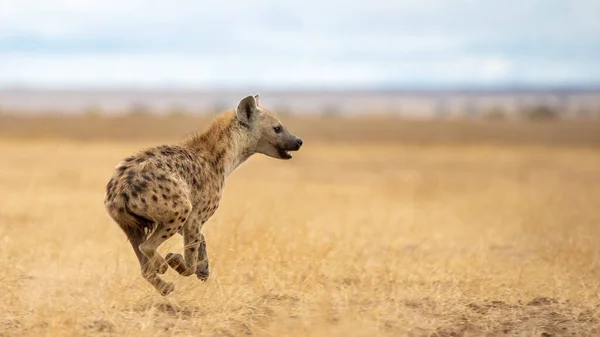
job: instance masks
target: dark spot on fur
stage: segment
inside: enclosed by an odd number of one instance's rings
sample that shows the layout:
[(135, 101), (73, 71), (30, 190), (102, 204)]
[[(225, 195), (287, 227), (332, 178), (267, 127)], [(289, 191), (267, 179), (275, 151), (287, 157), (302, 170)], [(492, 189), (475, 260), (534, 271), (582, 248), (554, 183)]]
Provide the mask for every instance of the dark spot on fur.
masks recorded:
[(126, 166), (121, 166), (118, 168), (119, 174), (122, 174), (130, 167)]
[(148, 174), (143, 174), (142, 177), (144, 180), (149, 181), (151, 180), (150, 176), (146, 175)]
[(165, 174), (160, 174), (162, 175), (157, 176), (157, 179), (162, 181), (167, 180), (167, 178)]
[(141, 157), (136, 159), (136, 163), (143, 163), (145, 160), (145, 158)]
[(123, 160), (126, 162), (130, 162), (134, 160), (134, 157), (128, 157)]
[(179, 226), (178, 229), (179, 230), (183, 227), (181, 226)]
[(199, 186), (199, 184), (196, 178), (194, 176), (193, 180), (193, 184), (197, 186), (198, 184)]
[(168, 199), (167, 195), (166, 194), (162, 194), (162, 198), (166, 200)]
[[(175, 222), (175, 219), (170, 219), (172, 220), (169, 220), (170, 225), (171, 224)], [(170, 229), (169, 228), (169, 230), (170, 230)]]
[(149, 157), (153, 157), (155, 156), (154, 152), (153, 152), (149, 150), (144, 153)]
[(167, 235), (163, 235), (162, 238), (167, 238), (168, 236)]
[(174, 233), (170, 233), (169, 236), (170, 237), (174, 235), (176, 233), (172, 232)]
[(137, 186), (138, 184), (139, 188), (143, 190), (147, 188), (148, 187), (148, 183), (145, 181), (138, 181)]
[(156, 201), (154, 202), (158, 201), (158, 199), (156, 195), (153, 195), (152, 197), (153, 201)]
[(170, 232), (172, 228), (171, 229), (170, 227), (165, 230), (168, 232)]
[(165, 147), (161, 149), (160, 153), (165, 156), (173, 155), (174, 153), (173, 149)]
[(131, 195), (135, 198), (139, 197), (138, 196), (138, 194), (134, 189), (131, 193)]
[(118, 211), (121, 213), (125, 213), (125, 208), (123, 207), (119, 207)]
[(143, 204), (147, 204), (147, 203), (146, 199), (142, 197), (141, 200), (141, 201)]
[(195, 252), (195, 248), (193, 247), (191, 247), (190, 250), (192, 253)]
[(181, 217), (180, 220), (181, 222), (185, 222), (186, 220), (186, 218), (185, 217)]
[(122, 192), (121, 195), (125, 201), (126, 202), (128, 202), (130, 198), (130, 197), (126, 192)]
[(179, 215), (179, 212), (175, 212), (174, 215), (177, 216)]

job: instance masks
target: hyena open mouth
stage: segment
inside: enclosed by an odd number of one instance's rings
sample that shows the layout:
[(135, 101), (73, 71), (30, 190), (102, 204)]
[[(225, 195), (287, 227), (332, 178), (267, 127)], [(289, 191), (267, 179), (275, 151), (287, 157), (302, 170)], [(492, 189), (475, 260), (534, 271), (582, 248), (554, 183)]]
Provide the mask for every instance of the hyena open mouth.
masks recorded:
[(292, 136), (293, 139), (289, 140), (282, 146), (278, 146), (274, 147), (277, 149), (278, 154), (281, 159), (291, 159), (292, 157), (291, 153), (290, 152), (299, 150), (303, 143), (303, 142), (300, 138), (294, 137)]
[(297, 151), (295, 150), (285, 150), (281, 148), (278, 149), (279, 156), (283, 159), (291, 159), (292, 157), (292, 155), (288, 152), (291, 151)]

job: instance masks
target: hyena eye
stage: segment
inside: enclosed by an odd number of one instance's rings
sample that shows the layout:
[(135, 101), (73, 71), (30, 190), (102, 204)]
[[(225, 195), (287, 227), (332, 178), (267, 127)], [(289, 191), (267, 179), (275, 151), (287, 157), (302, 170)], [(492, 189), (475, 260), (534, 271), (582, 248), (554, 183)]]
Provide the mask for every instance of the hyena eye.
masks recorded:
[(272, 129), (276, 132), (274, 133), (280, 133), (282, 130), (281, 126), (277, 126)]

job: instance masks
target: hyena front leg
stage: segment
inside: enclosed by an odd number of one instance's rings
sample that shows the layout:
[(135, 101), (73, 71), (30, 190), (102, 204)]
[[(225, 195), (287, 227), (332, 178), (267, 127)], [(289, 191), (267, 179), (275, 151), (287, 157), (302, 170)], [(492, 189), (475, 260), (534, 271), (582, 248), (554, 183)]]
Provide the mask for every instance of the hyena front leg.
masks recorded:
[(174, 234), (176, 230), (173, 230), (169, 227), (159, 223), (154, 233), (145, 241), (139, 246), (140, 251), (147, 257), (147, 262), (142, 267), (142, 276), (158, 290), (161, 294), (165, 296), (174, 290), (174, 284), (163, 281), (158, 275), (158, 272), (164, 273), (168, 267), (165, 261), (156, 250), (163, 242)]
[(207, 246), (205, 236), (200, 232), (200, 245), (198, 251), (198, 261), (196, 270), (196, 274), (197, 278), (203, 281), (207, 280), (209, 276), (209, 262), (207, 253), (206, 248)]
[(183, 276), (189, 276), (196, 273), (198, 264), (199, 250), (203, 236), (200, 232), (201, 224), (197, 219), (189, 219), (188, 223), (183, 227), (184, 249), (184, 258), (179, 254), (175, 254), (171, 253), (167, 254), (166, 258), (170, 266), (180, 274)]
[[(203, 281), (207, 280), (209, 276), (209, 262), (206, 248), (207, 246), (205, 236), (200, 232), (199, 237), (200, 243), (198, 249), (196, 269), (195, 273), (196, 273), (197, 278)], [(183, 264), (184, 259), (179, 254), (175, 254), (169, 253), (167, 256), (167, 260), (174, 270), (173, 264), (177, 264), (178, 266), (182, 266), (177, 268), (183, 268)], [(183, 229), (178, 232), (181, 236), (184, 236)], [(171, 259), (175, 259), (180, 262), (170, 262)], [(201, 228), (202, 222), (196, 225)], [(197, 218), (195, 221), (199, 221)]]

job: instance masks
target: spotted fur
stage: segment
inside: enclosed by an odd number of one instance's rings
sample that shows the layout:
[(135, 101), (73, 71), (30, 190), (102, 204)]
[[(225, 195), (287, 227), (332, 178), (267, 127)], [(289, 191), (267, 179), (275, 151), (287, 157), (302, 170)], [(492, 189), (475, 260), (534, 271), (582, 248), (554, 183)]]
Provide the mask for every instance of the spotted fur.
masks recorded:
[[(235, 111), (220, 115), (205, 131), (175, 144), (157, 146), (142, 150), (124, 159), (117, 165), (113, 174), (106, 186), (106, 196), (104, 202), (107, 212), (125, 233), (139, 261), (143, 277), (163, 295), (167, 295), (174, 290), (174, 285), (163, 280), (158, 274), (164, 274), (169, 266), (184, 276), (196, 275), (200, 280), (208, 280), (209, 268), (205, 238), (201, 231), (204, 224), (215, 212), (219, 206), (225, 181), (228, 175), (253, 154), (260, 153), (279, 159), (291, 159), (289, 152), (298, 150), (302, 144), (301, 140), (289, 133), (272, 113), (258, 106), (258, 95), (246, 97), (240, 101)], [(157, 247), (177, 233), (182, 234), (184, 241), (184, 255), (169, 253), (164, 260), (157, 252)]]

